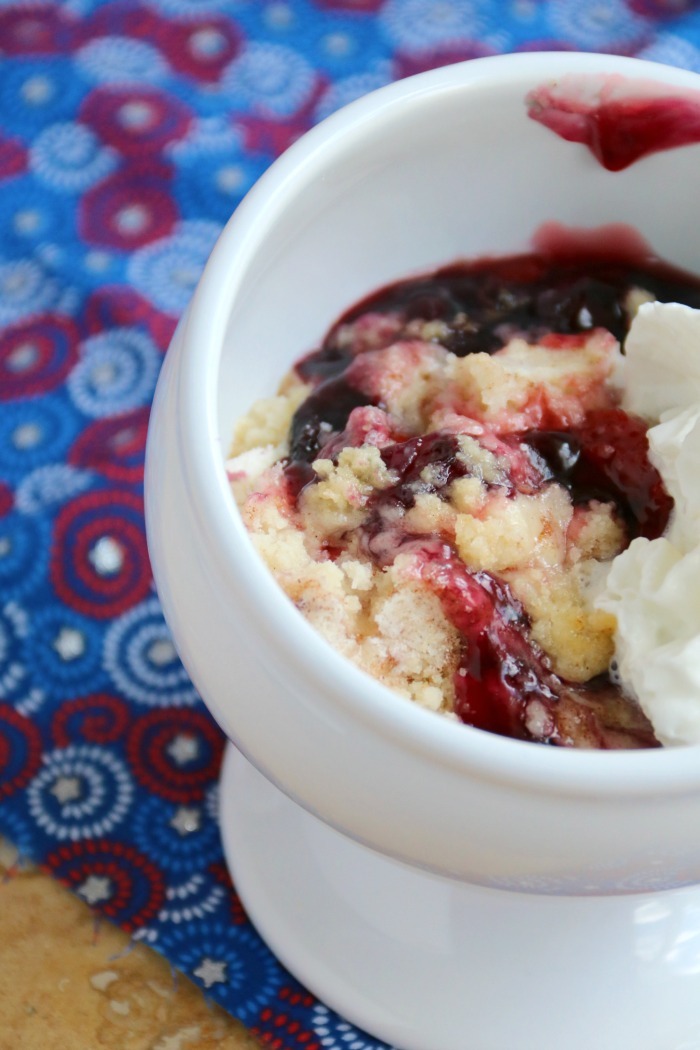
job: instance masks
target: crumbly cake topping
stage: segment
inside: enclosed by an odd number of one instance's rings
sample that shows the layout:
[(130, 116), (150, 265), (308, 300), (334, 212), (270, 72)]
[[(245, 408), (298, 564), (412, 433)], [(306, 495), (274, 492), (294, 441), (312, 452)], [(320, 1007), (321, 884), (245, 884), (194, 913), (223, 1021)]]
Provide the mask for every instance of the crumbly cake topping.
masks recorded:
[[(454, 309), (446, 320), (422, 304), (413, 311), (391, 301), (380, 309), (359, 310), (335, 327), (321, 350), (302, 360), (283, 381), (278, 396), (257, 403), (237, 425), (227, 472), (245, 524), (259, 553), (294, 604), (336, 649), (393, 690), (428, 708), (501, 733), (568, 746), (649, 746), (655, 744), (644, 717), (604, 679), (613, 653), (614, 617), (594, 607), (590, 597), (601, 569), (636, 536), (662, 532), (672, 506), (646, 456), (645, 424), (619, 409), (620, 346), (615, 336), (578, 305), (576, 325), (524, 332), (507, 323), (496, 329), (500, 345), (478, 346), (483, 335), (464, 310)], [(621, 301), (634, 308), (648, 297), (642, 290), (626, 287)]]
[[(390, 565), (379, 565), (364, 554), (357, 532), (370, 521), (374, 496), (396, 484), (397, 478), (379, 454), (399, 431), (411, 434), (439, 431), (458, 436), (456, 456), (470, 473), (454, 480), (440, 496), (442, 464), (427, 464), (409, 486), (415, 500), (410, 508), (390, 505), (381, 512), (384, 527), (372, 543), (387, 546), (384, 562), (395, 543), (393, 529), (400, 529), (401, 537), (435, 535), (454, 545), (467, 567), (497, 573), (508, 581), (530, 617), (533, 634), (559, 674), (583, 682), (606, 669), (611, 655), (612, 618), (589, 608), (579, 567), (589, 559), (613, 556), (622, 547), (623, 532), (608, 506), (597, 504), (575, 511), (568, 492), (554, 481), (536, 493), (509, 492), (511, 450), (500, 447), (494, 422), (505, 420), (502, 433), (528, 429), (555, 413), (569, 423), (582, 422), (587, 407), (601, 407), (613, 397), (600, 382), (613, 373), (618, 344), (606, 333), (594, 332), (579, 351), (531, 347), (516, 339), (493, 357), (482, 353), (461, 360), (431, 343), (404, 342), (368, 354), (361, 364), (368, 388), (387, 408), (354, 408), (344, 439), (363, 441), (359, 446), (346, 445), (331, 459), (322, 454), (311, 463), (316, 483), (305, 485), (294, 505), (280, 464), (289, 454), (288, 430), (293, 415), (309, 388), (288, 379), (286, 394), (258, 402), (238, 424), (227, 470), (246, 525), (269, 568), (304, 615), (340, 651), (392, 688), (433, 709), (451, 711), (454, 703), (454, 679), (459, 653), (458, 631), (447, 621), (438, 598), (415, 571), (410, 554), (399, 555)], [(527, 474), (528, 463), (516, 465)]]

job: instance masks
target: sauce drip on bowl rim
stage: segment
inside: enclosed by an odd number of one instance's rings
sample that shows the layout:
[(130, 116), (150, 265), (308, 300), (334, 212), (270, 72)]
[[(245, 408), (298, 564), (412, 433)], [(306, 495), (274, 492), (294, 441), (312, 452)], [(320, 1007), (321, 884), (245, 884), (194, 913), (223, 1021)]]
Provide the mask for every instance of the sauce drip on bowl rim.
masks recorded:
[(526, 102), (529, 116), (565, 140), (585, 145), (604, 168), (613, 172), (623, 170), (649, 154), (700, 143), (700, 93), (695, 91), (676, 91), (652, 81), (634, 81), (615, 74), (603, 77), (564, 77), (557, 82), (544, 84), (529, 93)]

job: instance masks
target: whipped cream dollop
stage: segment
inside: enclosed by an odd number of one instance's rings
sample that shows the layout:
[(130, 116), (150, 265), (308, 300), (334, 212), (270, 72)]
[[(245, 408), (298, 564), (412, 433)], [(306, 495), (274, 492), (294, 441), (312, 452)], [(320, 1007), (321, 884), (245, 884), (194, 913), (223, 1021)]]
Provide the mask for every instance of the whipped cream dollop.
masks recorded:
[(650, 455), (676, 505), (666, 535), (653, 540), (638, 538), (614, 560), (595, 605), (613, 614), (617, 622), (615, 642), (617, 670), (623, 689), (637, 698), (662, 745), (700, 744), (700, 312), (684, 305), (653, 302), (641, 306), (631, 326), (625, 345), (625, 357), (621, 367), (624, 409), (653, 423), (648, 432)]

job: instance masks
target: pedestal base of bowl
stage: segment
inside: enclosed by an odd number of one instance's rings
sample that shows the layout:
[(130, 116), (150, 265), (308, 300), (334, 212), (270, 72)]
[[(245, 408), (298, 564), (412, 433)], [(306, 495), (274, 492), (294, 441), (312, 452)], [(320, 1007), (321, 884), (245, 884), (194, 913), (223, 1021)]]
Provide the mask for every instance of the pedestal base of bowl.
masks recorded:
[(385, 857), (340, 834), (294, 803), (229, 746), (223, 770), (221, 811), (224, 848), (233, 879), (251, 919), (280, 961), (308, 988), (343, 1017), (400, 1050), (626, 1050), (696, 1050), (700, 1045), (700, 886), (651, 894), (610, 897), (549, 897), (480, 888), (427, 873)]

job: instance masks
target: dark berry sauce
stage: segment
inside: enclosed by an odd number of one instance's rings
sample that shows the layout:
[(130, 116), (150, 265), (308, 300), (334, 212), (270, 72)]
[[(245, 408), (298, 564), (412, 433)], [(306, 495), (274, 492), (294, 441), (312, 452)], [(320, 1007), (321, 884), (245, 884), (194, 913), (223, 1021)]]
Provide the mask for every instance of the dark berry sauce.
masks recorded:
[(514, 335), (523, 335), (532, 342), (550, 333), (566, 335), (584, 334), (597, 327), (608, 329), (621, 342), (628, 330), (628, 321), (624, 306), (629, 290), (641, 286), (662, 302), (683, 302), (700, 309), (700, 284), (694, 276), (649, 256), (634, 263), (626, 254), (618, 256), (612, 243), (605, 252), (596, 247), (588, 251), (563, 250), (559, 243), (554, 251), (451, 265), (426, 276), (399, 282), (371, 295), (345, 313), (328, 334), (320, 350), (300, 363), (299, 372), (311, 381), (313, 376), (303, 370), (310, 368), (319, 369), (321, 361), (337, 360), (342, 371), (344, 359), (337, 349), (340, 329), (368, 312), (396, 313), (406, 325), (417, 318), (444, 321), (449, 331), (438, 341), (457, 356), (478, 352), (491, 353), (503, 347)]
[(631, 416), (621, 410), (603, 410), (589, 413), (583, 426), (566, 431), (533, 431), (523, 434), (519, 440), (531, 450), (542, 473), (543, 481), (555, 480), (568, 489), (575, 504), (586, 504), (593, 500), (614, 504), (627, 529), (630, 540), (638, 536), (654, 539), (663, 533), (667, 525), (673, 504), (656, 469), (651, 464), (648, 457), (647, 427), (643, 420)]
[[(438, 432), (395, 443), (383, 449), (381, 455), (386, 467), (399, 477), (397, 483), (379, 494), (377, 499), (386, 504), (393, 503), (409, 510), (415, 503), (416, 490), (440, 494), (457, 478), (465, 476), (468, 468), (458, 457), (459, 447), (457, 439), (454, 435)], [(425, 474), (430, 467), (430, 478), (426, 481)]]
[(425, 573), (442, 602), (444, 612), (463, 637), (461, 657), (455, 677), (455, 712), (464, 722), (502, 735), (524, 738), (530, 737), (524, 717), (531, 702), (538, 701), (544, 714), (544, 726), (539, 738), (544, 742), (556, 741), (556, 725), (552, 712), (557, 701), (559, 680), (548, 668), (543, 655), (528, 638), (529, 620), (520, 603), (515, 599), (506, 583), (486, 572), (470, 572), (449, 548), (445, 548), (441, 557), (428, 565)]
[[(700, 309), (700, 280), (647, 256), (634, 259), (624, 247), (617, 256), (591, 244), (589, 251), (560, 250), (452, 266), (383, 288), (346, 312), (331, 329), (319, 349), (299, 361), (296, 373), (313, 388), (292, 419), (289, 457), (284, 473), (292, 500), (316, 478), (310, 465), (322, 449), (333, 458), (342, 446), (351, 413), (368, 405), (382, 407), (362, 386), (362, 372), (348, 342), (348, 327), (367, 313), (392, 317), (391, 341), (420, 338), (420, 321), (442, 322), (431, 329), (431, 339), (458, 356), (479, 352), (494, 353), (515, 336), (569, 348), (581, 345), (590, 329), (606, 328), (622, 343), (630, 325), (625, 303), (631, 289), (642, 288), (660, 301), (675, 301)], [(455, 678), (455, 711), (464, 722), (499, 734), (551, 744), (604, 748), (658, 746), (643, 713), (604, 675), (582, 686), (559, 678), (531, 636), (528, 616), (505, 582), (486, 572), (468, 570), (446, 537), (406, 534), (400, 522), (422, 492), (445, 498), (453, 481), (480, 471), (460, 451), (459, 438), (444, 431), (420, 436), (394, 435), (380, 448), (382, 458), (397, 480), (371, 499), (361, 539), (367, 554), (383, 567), (391, 564), (400, 550), (418, 553), (421, 575), (441, 601), (444, 613), (462, 637), (462, 652)], [(630, 541), (637, 536), (656, 538), (666, 529), (673, 503), (648, 457), (646, 424), (617, 408), (590, 412), (576, 428), (529, 431), (501, 436), (503, 469), (488, 484), (506, 493), (534, 493), (555, 480), (569, 491), (575, 505), (595, 501), (611, 504)]]
[(292, 462), (301, 462), (310, 463), (317, 458), (320, 450), (328, 441), (331, 435), (342, 431), (352, 410), (372, 403), (373, 400), (341, 377), (329, 378), (316, 387), (297, 410), (293, 418), (290, 435), (290, 458)]
[(377, 491), (370, 502), (368, 518), (363, 528), (363, 545), (365, 550), (379, 565), (391, 564), (399, 550), (415, 542), (415, 536), (404, 532), (401, 525), (403, 514), (414, 506), (418, 494), (434, 494), (442, 497), (453, 481), (470, 473), (468, 466), (459, 456), (459, 444), (455, 435), (438, 432), (391, 444), (382, 449), (381, 456), (385, 464), (397, 477), (397, 482), (386, 489)]

